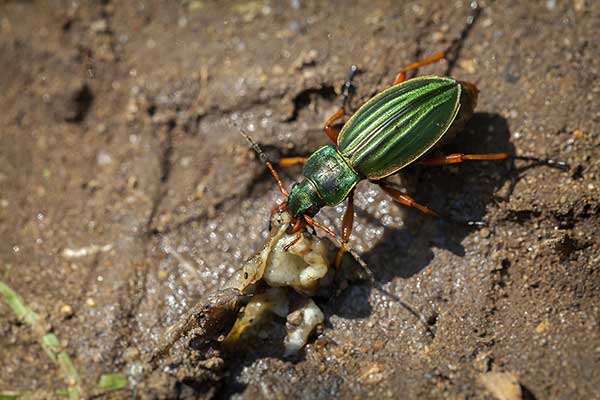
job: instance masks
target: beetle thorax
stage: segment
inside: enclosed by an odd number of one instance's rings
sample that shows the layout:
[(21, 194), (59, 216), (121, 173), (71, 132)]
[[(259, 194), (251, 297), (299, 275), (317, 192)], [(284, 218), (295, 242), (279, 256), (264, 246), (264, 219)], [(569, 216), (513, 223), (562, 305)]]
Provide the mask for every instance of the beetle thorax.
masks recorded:
[(313, 182), (310, 179), (306, 178), (293, 186), (287, 201), (287, 211), (295, 218), (305, 214), (313, 216), (317, 213), (324, 204)]

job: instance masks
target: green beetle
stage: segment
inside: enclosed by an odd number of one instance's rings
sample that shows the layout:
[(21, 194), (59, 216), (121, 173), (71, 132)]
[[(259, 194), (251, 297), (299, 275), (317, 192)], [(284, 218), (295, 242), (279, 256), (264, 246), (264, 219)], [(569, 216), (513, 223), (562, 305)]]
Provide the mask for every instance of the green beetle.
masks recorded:
[(294, 185), (290, 193), (286, 190), (276, 171), (257, 145), (244, 134), (269, 168), (286, 200), (276, 210), (286, 209), (294, 219), (291, 231), (297, 233), (295, 239), (287, 245), (288, 248), (301, 238), (303, 228), (307, 225), (319, 228), (335, 237), (335, 233), (312, 218), (323, 206), (335, 206), (348, 198), (348, 206), (342, 221), (342, 245), (335, 262), (338, 266), (351, 233), (353, 221), (353, 189), (359, 181), (366, 179), (379, 185), (398, 202), (432, 216), (440, 216), (435, 211), (414, 201), (411, 197), (386, 184), (382, 179), (415, 162), (431, 165), (442, 165), (462, 162), (466, 160), (502, 160), (509, 157), (508, 153), (488, 154), (456, 154), (440, 157), (427, 157), (426, 153), (446, 135), (450, 129), (459, 128), (471, 117), (477, 101), (478, 90), (474, 84), (440, 76), (426, 76), (405, 80), (407, 72), (443, 59), (457, 51), (479, 12), (477, 2), (471, 2), (472, 12), (464, 29), (445, 51), (406, 67), (397, 74), (392, 86), (366, 102), (344, 125), (338, 134), (333, 124), (345, 115), (345, 105), (352, 79), (358, 68), (353, 67), (344, 87), (342, 107), (325, 124), (325, 132), (333, 143), (320, 148), (308, 158), (298, 157), (280, 159), (279, 165), (285, 167), (297, 164), (304, 164), (303, 179)]
[(374, 97), (361, 107), (344, 126), (338, 135), (336, 145), (326, 145), (315, 152), (306, 160), (303, 172), (305, 178), (293, 187), (287, 202), (287, 209), (294, 218), (305, 214), (314, 215), (322, 206), (334, 206), (345, 200), (358, 182), (363, 179), (379, 180), (393, 174), (418, 159), (441, 139), (455, 120), (463, 103), (471, 111), (474, 107), (477, 94), (472, 86), (449, 78), (434, 76), (427, 76), (409, 80), (393, 86)]

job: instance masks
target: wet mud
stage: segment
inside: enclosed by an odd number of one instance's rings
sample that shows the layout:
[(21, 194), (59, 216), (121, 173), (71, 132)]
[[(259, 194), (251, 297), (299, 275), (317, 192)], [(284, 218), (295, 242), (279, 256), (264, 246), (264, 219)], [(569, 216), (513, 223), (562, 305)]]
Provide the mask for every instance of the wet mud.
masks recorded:
[[(380, 90), (387, 88), (400, 68), (445, 48), (462, 28), (469, 11), (468, 2), (412, 1), (374, 1), (362, 2), (276, 1), (86, 2), (0, 1), (0, 278), (46, 320), (79, 371), (84, 398), (404, 398), (493, 399), (500, 381), (522, 398), (547, 399), (600, 398), (600, 252), (598, 236), (600, 200), (600, 47), (600, 3), (593, 1), (481, 2), (483, 12), (465, 42), (450, 75), (477, 84), (481, 92), (476, 112), (463, 131), (440, 151), (472, 153), (498, 152), (568, 161), (569, 171), (521, 160), (464, 164), (439, 168), (412, 165), (390, 179), (419, 201), (458, 220), (486, 221), (486, 227), (472, 228), (432, 219), (397, 205), (376, 186), (364, 181), (357, 186), (355, 228), (351, 244), (372, 269), (376, 282), (356, 281), (341, 287), (338, 294), (314, 299), (325, 315), (325, 325), (298, 356), (283, 357), (284, 320), (275, 320), (247, 348), (228, 354), (214, 348), (195, 349), (180, 340), (152, 374), (139, 374), (145, 359), (156, 350), (166, 329), (221, 287), (267, 238), (270, 210), (282, 200), (276, 185), (237, 131), (240, 125), (274, 155), (306, 155), (328, 142), (321, 126), (338, 108), (341, 88), (351, 64), (359, 67), (350, 108), (354, 110)], [(0, 301), (0, 391), (55, 393), (66, 385), (30, 329)], [(96, 386), (101, 374), (121, 372), (131, 377), (128, 389), (99, 394)], [(319, 212), (320, 221), (339, 230), (344, 205)], [(420, 69), (419, 74), (443, 74), (448, 67), (444, 62)], [(288, 187), (300, 175), (300, 167), (280, 172)]]

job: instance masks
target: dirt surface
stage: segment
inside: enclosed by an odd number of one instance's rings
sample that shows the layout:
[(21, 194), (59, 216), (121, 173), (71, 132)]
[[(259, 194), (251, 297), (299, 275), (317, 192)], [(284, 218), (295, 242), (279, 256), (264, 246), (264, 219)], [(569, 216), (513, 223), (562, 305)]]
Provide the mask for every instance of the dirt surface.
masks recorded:
[[(259, 247), (267, 232), (269, 210), (281, 199), (275, 184), (230, 122), (235, 119), (258, 141), (282, 154), (305, 155), (327, 142), (321, 125), (338, 108), (340, 88), (351, 64), (359, 65), (352, 110), (390, 84), (399, 68), (443, 49), (461, 29), (470, 10), (466, 1), (365, 1), (358, 4), (296, 0), (284, 2), (139, 1), (123, 2), (0, 2), (0, 279), (16, 290), (35, 311), (45, 316), (72, 358), (88, 394), (103, 373), (122, 371), (132, 376), (132, 388), (109, 394), (109, 398), (165, 398), (215, 395), (220, 398), (494, 398), (479, 378), (490, 371), (514, 374), (526, 399), (600, 399), (600, 251), (598, 238), (600, 198), (600, 1), (485, 2), (482, 15), (467, 39), (451, 75), (477, 84), (481, 91), (477, 115), (445, 152), (500, 152), (564, 160), (572, 166), (568, 172), (524, 162), (474, 163), (444, 168), (410, 167), (394, 179), (418, 200), (457, 219), (486, 221), (489, 227), (472, 229), (430, 219), (396, 205), (375, 186), (363, 181), (357, 188), (355, 229), (352, 244), (372, 268), (381, 290), (365, 282), (352, 284), (338, 296), (316, 299), (326, 316), (326, 327), (298, 358), (282, 357), (283, 321), (275, 321), (261, 342), (223, 358), (204, 386), (192, 382), (216, 366), (206, 364), (183, 375), (171, 374), (166, 366), (141, 383), (133, 374), (169, 325), (228, 278)], [(65, 384), (28, 329), (0, 301), (0, 390), (54, 392)], [(319, 213), (321, 222), (339, 229), (343, 205)], [(398, 297), (427, 318), (429, 329), (397, 301)], [(419, 74), (444, 74), (446, 63), (423, 68)], [(299, 167), (281, 173), (289, 186), (300, 173)], [(190, 350), (180, 344), (172, 357), (190, 357)]]

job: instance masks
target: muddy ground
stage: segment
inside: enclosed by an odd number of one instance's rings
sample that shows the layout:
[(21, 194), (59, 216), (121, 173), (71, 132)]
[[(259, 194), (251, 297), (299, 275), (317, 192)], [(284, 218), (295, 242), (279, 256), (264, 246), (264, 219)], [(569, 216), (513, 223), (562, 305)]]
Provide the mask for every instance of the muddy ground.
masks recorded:
[[(338, 108), (340, 88), (352, 63), (360, 67), (351, 109), (389, 85), (399, 68), (443, 49), (461, 29), (470, 10), (466, 1), (411, 1), (316, 2), (300, 1), (70, 2), (0, 1), (0, 279), (19, 292), (30, 306), (48, 320), (81, 374), (84, 393), (91, 394), (102, 373), (121, 371), (132, 375), (166, 328), (230, 276), (243, 260), (255, 253), (266, 235), (269, 210), (280, 200), (278, 189), (230, 122), (236, 119), (261, 143), (282, 154), (305, 155), (327, 142), (321, 125)], [(170, 398), (212, 394), (219, 398), (494, 398), (481, 384), (480, 376), (490, 371), (513, 372), (526, 399), (600, 399), (600, 250), (599, 246), (600, 162), (600, 2), (587, 0), (527, 2), (487, 1), (451, 73), (458, 78), (475, 82), (481, 90), (477, 115), (445, 152), (499, 152), (568, 161), (568, 172), (524, 162), (475, 163), (443, 168), (411, 167), (394, 179), (418, 200), (457, 219), (487, 221), (488, 228), (473, 229), (434, 220), (400, 207), (366, 181), (358, 185), (353, 243), (372, 269), (381, 288), (355, 281), (338, 296), (317, 299), (327, 318), (324, 329), (297, 358), (282, 358), (283, 321), (274, 321), (264, 336), (246, 350), (231, 354), (205, 386), (194, 385), (193, 376), (174, 381), (166, 367), (149, 382), (100, 397), (121, 398)], [(29, 329), (0, 301), (0, 390), (50, 392), (66, 386)], [(320, 212), (321, 221), (339, 230), (342, 206)], [(384, 291), (404, 300), (428, 320), (429, 329)], [(419, 74), (444, 74), (446, 63), (423, 68)], [(289, 186), (300, 173), (299, 167), (281, 173)], [(184, 357), (188, 349), (180, 343), (173, 356)]]

